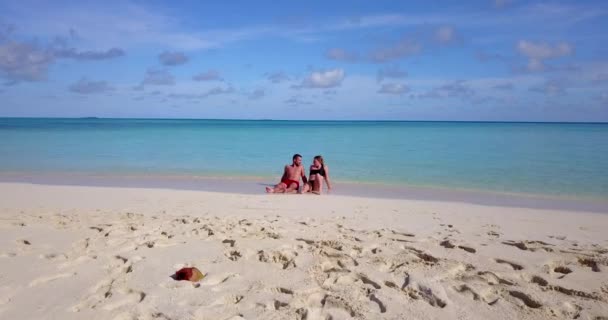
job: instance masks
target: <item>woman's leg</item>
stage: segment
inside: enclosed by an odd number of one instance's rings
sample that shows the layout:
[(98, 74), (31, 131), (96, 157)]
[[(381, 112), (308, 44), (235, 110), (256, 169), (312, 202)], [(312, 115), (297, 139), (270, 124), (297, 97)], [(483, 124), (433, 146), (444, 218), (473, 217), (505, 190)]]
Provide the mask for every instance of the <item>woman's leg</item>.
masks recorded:
[(312, 181), (309, 181), (303, 185), (301, 193), (306, 193), (311, 191), (311, 185)]
[(317, 173), (314, 181), (313, 188), (312, 192), (318, 194), (322, 194), (323, 182), (324, 177)]

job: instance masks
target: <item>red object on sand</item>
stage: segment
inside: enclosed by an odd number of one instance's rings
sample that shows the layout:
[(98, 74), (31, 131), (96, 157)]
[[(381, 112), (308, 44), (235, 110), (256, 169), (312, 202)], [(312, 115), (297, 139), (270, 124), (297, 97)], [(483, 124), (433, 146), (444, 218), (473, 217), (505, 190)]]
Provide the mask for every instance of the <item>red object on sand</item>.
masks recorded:
[(201, 271), (196, 268), (192, 267), (187, 267), (179, 270), (175, 273), (175, 280), (182, 281), (180, 280), (185, 280), (194, 282), (198, 282), (200, 280), (204, 277), (204, 273), (203, 275)]
[(192, 268), (182, 268), (175, 273), (175, 276), (176, 280), (190, 280), (192, 276)]

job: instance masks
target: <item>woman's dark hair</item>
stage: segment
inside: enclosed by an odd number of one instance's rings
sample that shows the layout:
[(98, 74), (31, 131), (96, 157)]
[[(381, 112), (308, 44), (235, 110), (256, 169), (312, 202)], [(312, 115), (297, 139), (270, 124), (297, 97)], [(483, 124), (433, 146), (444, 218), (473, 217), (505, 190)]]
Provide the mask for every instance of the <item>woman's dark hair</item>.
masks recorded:
[(321, 164), (322, 165), (324, 165), (324, 161), (322, 156), (320, 155), (318, 155), (314, 157), (314, 160), (318, 160)]

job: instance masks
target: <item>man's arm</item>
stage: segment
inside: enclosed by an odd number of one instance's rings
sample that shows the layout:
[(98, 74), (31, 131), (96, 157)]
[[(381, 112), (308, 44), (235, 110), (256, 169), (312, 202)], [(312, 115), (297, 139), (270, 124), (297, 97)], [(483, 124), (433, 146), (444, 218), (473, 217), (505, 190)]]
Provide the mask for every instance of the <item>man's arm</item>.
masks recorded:
[(307, 183), (307, 179), (305, 171), (305, 168), (306, 167), (302, 166), (301, 175), (302, 180), (305, 185)]
[(281, 182), (287, 177), (288, 173), (288, 168), (287, 164), (284, 168), (284, 172), (281, 178)]

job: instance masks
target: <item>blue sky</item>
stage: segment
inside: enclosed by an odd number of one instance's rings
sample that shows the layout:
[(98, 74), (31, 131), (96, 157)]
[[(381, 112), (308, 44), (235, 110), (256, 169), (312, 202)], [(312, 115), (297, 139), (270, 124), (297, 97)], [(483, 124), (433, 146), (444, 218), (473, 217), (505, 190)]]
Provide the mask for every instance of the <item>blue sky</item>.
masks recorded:
[(272, 1), (165, 1), (0, 1), (0, 116), (204, 118), (259, 119), (468, 120), (511, 121), (608, 121), (608, 1), (529, 1), (507, 0), (453, 1)]

